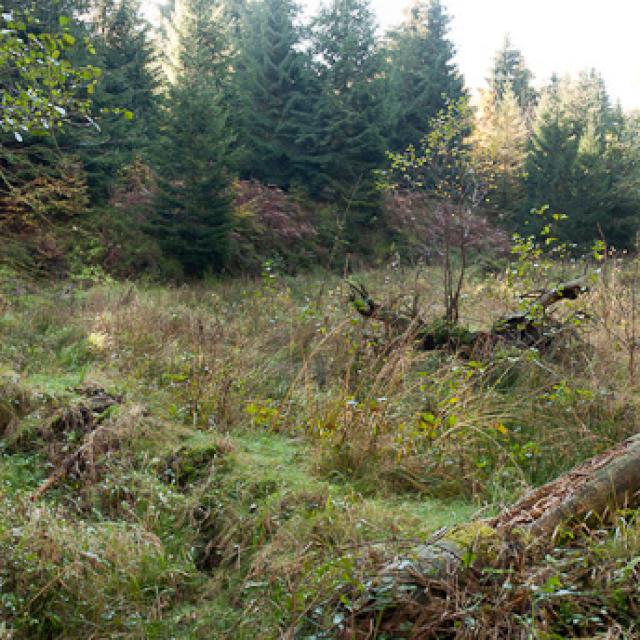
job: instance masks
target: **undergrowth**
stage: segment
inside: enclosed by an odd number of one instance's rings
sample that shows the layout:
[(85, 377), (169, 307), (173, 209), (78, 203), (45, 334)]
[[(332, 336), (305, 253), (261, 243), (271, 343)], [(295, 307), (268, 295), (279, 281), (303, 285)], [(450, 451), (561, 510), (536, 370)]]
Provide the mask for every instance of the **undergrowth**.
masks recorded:
[[(284, 278), (269, 268), (260, 279), (216, 282), (177, 288), (105, 281), (98, 274), (90, 280), (45, 287), (4, 273), (0, 297), (0, 638), (214, 638), (332, 637), (331, 605), (337, 593), (346, 604), (361, 597), (375, 568), (444, 527), (498, 511), (527, 491), (638, 431), (634, 321), (629, 309), (635, 294), (634, 268), (611, 261), (605, 264), (589, 295), (567, 305), (554, 352), (500, 347), (490, 353), (469, 356), (416, 350), (410, 334), (398, 335), (355, 316), (348, 307), (346, 286), (328, 274)], [(632, 633), (636, 599), (630, 592), (638, 557), (636, 517), (627, 514), (624, 524), (581, 538), (579, 554), (569, 542), (530, 562), (544, 577), (513, 588), (524, 607), (534, 603), (531, 616), (514, 607), (509, 628), (540, 634), (521, 637), (575, 637), (614, 623)], [(391, 308), (417, 302), (424, 319), (442, 315), (436, 269), (420, 272), (393, 268), (358, 275)], [(471, 278), (462, 298), (462, 319), (473, 330), (486, 330), (517, 303), (504, 277), (477, 273)], [(96, 438), (65, 475), (34, 501), (33, 493), (94, 432)], [(578, 597), (573, 586), (581, 561), (599, 598)], [(481, 608), (497, 595), (494, 581), (479, 585), (475, 603)], [(366, 637), (440, 637), (396, 627)], [(462, 620), (449, 637), (472, 637), (478, 630)], [(96, 409), (96, 397), (113, 400), (107, 408)], [(476, 626), (491, 618), (468, 614)], [(536, 619), (545, 625), (531, 632)], [(557, 567), (549, 577), (543, 567)]]

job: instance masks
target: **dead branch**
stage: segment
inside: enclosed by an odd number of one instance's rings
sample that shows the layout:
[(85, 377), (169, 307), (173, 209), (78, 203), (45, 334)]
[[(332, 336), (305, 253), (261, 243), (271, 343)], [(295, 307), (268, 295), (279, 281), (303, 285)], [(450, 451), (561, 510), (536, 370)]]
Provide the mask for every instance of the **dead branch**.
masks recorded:
[(458, 350), (462, 346), (474, 353), (478, 348), (484, 353), (487, 349), (487, 345), (506, 343), (522, 346), (542, 346), (549, 341), (542, 328), (543, 319), (548, 310), (558, 302), (565, 300), (574, 300), (589, 290), (583, 277), (559, 285), (538, 295), (535, 299), (524, 311), (508, 315), (496, 322), (490, 332), (471, 332), (455, 323), (439, 321), (428, 323), (417, 317), (417, 312), (411, 317), (389, 308), (373, 299), (363, 284), (347, 282), (351, 290), (350, 301), (361, 316), (378, 321), (397, 332), (406, 332), (410, 327), (414, 329), (419, 348), (426, 351), (444, 349)]
[(110, 423), (106, 423), (99, 426), (88, 434), (85, 438), (83, 444), (74, 452), (62, 460), (58, 467), (33, 493), (30, 497), (30, 501), (35, 501), (44, 495), (50, 489), (55, 486), (68, 475), (75, 465), (83, 459), (85, 455), (92, 456), (93, 452), (94, 442), (97, 436), (101, 435), (108, 427)]
[(410, 327), (414, 320), (413, 318), (386, 307), (380, 303), (374, 301), (363, 284), (347, 281), (348, 286), (351, 288), (350, 301), (361, 315), (367, 318), (379, 321), (398, 332), (401, 333), (405, 331)]
[(494, 329), (498, 332), (504, 334), (509, 330), (519, 325), (532, 326), (539, 323), (541, 319), (551, 307), (560, 301), (567, 300), (575, 300), (582, 294), (588, 292), (588, 288), (584, 278), (580, 278), (561, 284), (547, 291), (543, 291), (523, 312), (516, 313), (509, 315), (495, 323)]

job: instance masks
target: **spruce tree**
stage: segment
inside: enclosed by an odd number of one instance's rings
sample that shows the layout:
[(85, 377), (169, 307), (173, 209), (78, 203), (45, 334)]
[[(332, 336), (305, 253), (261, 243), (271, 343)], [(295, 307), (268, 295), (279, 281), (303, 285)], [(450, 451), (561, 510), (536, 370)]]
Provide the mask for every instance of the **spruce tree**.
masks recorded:
[(157, 99), (158, 82), (153, 68), (154, 60), (150, 36), (150, 27), (141, 14), (139, 0), (97, 0), (92, 27), (92, 37), (97, 53), (97, 62), (103, 72), (93, 97), (94, 116), (100, 128), (89, 131), (94, 135), (85, 136), (78, 148), (88, 172), (90, 185), (95, 201), (105, 201), (119, 171), (130, 164), (136, 156), (146, 158), (156, 135), (158, 114)]
[(554, 212), (568, 214), (568, 221), (560, 230), (562, 239), (587, 250), (593, 241), (603, 234), (607, 241), (628, 248), (633, 242), (633, 231), (637, 228), (636, 215), (639, 203), (637, 185), (637, 166), (633, 160), (634, 136), (627, 137), (629, 133), (619, 115), (610, 108), (604, 84), (598, 74), (592, 72), (580, 75), (577, 83), (566, 79), (553, 82), (540, 106), (526, 164), (527, 176), (525, 183), (527, 194), (527, 208), (536, 208), (547, 203)]
[(537, 111), (534, 129), (529, 144), (526, 165), (526, 175), (525, 184), (526, 196), (521, 223), (528, 221), (527, 211), (548, 204), (555, 212), (569, 213), (572, 202), (572, 194), (571, 177), (578, 150), (578, 141), (573, 129), (573, 124), (569, 118), (561, 97), (560, 86), (557, 79), (553, 79), (552, 83), (543, 96)]
[(569, 216), (567, 230), (571, 241), (585, 248), (603, 231), (603, 226), (608, 227), (608, 220), (613, 206), (611, 184), (611, 177), (609, 173), (603, 156), (604, 150), (604, 144), (593, 125), (589, 125), (584, 132), (579, 141), (576, 157), (571, 177), (571, 182), (573, 187), (571, 204), (567, 212)]
[(616, 115), (611, 105), (604, 81), (600, 73), (592, 69), (581, 72), (575, 82), (566, 77), (560, 84), (562, 98), (568, 117), (574, 125), (575, 134), (580, 138), (591, 126), (594, 135), (604, 138), (607, 134), (611, 132), (615, 124)]
[(521, 108), (527, 111), (535, 105), (537, 98), (536, 92), (531, 85), (533, 75), (526, 65), (521, 51), (514, 47), (508, 35), (506, 35), (502, 46), (495, 56), (490, 76), (488, 80), (490, 87), (496, 95), (498, 100), (502, 99), (508, 88), (513, 91)]
[(227, 127), (227, 113), (224, 106), (224, 90), (228, 83), (228, 42), (224, 27), (216, 18), (222, 13), (218, 0), (185, 0), (181, 10), (181, 20), (177, 28), (179, 48), (174, 84), (170, 88), (157, 159), (159, 191), (154, 229), (166, 253), (178, 261), (188, 276), (200, 276), (209, 271), (218, 272), (223, 269), (228, 257), (231, 201), (227, 154), (231, 140)]
[(482, 92), (478, 117), (473, 137), (474, 156), (486, 181), (491, 185), (491, 191), (488, 202), (502, 214), (513, 214), (520, 204), (523, 195), (522, 184), (528, 136), (524, 119), (515, 94), (508, 84), (501, 99), (490, 89)]
[(632, 248), (635, 243), (635, 232), (638, 227), (637, 213), (640, 208), (638, 133), (627, 126), (634, 120), (620, 115), (619, 111), (611, 109), (602, 78), (595, 72), (582, 73), (573, 87), (570, 115), (575, 119), (575, 130), (580, 134), (578, 151), (572, 175), (573, 197), (568, 228), (573, 241), (587, 249), (595, 239), (604, 236), (607, 242), (619, 248)]
[(613, 203), (607, 220), (601, 224), (606, 240), (617, 247), (637, 249), (637, 234), (640, 227), (638, 216), (640, 209), (640, 113), (636, 111), (626, 115), (615, 109), (615, 126), (606, 139), (604, 159), (611, 178), (609, 195)]
[(304, 144), (304, 135), (312, 118), (313, 110), (310, 93), (311, 82), (309, 57), (300, 50), (302, 35), (300, 30), (294, 23), (298, 14), (298, 7), (290, 0), (258, 0), (250, 8), (245, 17), (238, 67), (237, 80), (241, 107), (240, 132), (241, 159), (240, 164), (241, 175), (286, 189), (294, 183), (305, 183), (309, 172), (308, 161), (309, 153)]
[(416, 144), (427, 132), (429, 122), (450, 103), (454, 102), (466, 95), (463, 79), (454, 62), (455, 48), (448, 36), (450, 20), (441, 0), (417, 0), (410, 10), (409, 16), (398, 32), (392, 35), (391, 64), (392, 117), (395, 125), (391, 145), (394, 150), (403, 150), (410, 144)]
[(324, 195), (333, 198), (349, 213), (347, 223), (352, 236), (356, 235), (358, 224), (371, 222), (378, 212), (380, 197), (375, 188), (374, 169), (380, 167), (384, 157), (385, 145), (380, 129), (382, 109), (380, 72), (382, 61), (376, 45), (374, 16), (367, 0), (335, 0), (323, 9), (313, 24), (314, 53), (318, 62), (318, 73), (323, 92), (315, 117), (314, 147), (318, 164), (323, 166), (329, 178), (325, 184)]

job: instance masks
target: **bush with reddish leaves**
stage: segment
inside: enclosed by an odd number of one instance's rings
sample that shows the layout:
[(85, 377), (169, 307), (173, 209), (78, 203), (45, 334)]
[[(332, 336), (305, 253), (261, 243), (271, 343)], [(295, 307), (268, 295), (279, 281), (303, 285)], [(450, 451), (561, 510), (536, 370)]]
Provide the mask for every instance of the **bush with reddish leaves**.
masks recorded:
[(237, 181), (234, 187), (235, 195), (232, 238), (232, 257), (228, 268), (234, 272), (248, 272), (259, 273), (265, 260), (275, 258), (279, 259), (287, 271), (294, 271), (298, 267), (311, 264), (317, 251), (315, 240), (318, 234), (311, 218), (310, 206), (293, 193), (287, 193), (276, 187), (266, 186), (256, 181)]
[(510, 241), (507, 233), (480, 212), (475, 212), (463, 207), (457, 207), (440, 199), (433, 198), (421, 193), (397, 190), (387, 193), (385, 200), (385, 213), (388, 227), (396, 237), (396, 243), (401, 253), (412, 261), (424, 260), (429, 263), (437, 263), (442, 258), (445, 248), (445, 243), (455, 247), (464, 247), (470, 254), (489, 253), (508, 256), (510, 250)]

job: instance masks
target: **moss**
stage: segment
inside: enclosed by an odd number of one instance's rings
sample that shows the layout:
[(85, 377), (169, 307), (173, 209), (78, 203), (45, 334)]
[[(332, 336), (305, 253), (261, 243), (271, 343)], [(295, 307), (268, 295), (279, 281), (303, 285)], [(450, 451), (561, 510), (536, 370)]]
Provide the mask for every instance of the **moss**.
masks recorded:
[(455, 527), (448, 532), (445, 539), (455, 543), (467, 549), (480, 549), (492, 544), (499, 540), (499, 536), (496, 530), (481, 520), (476, 520)]
[(208, 476), (214, 463), (221, 460), (229, 451), (229, 443), (224, 443), (214, 435), (202, 434), (196, 434), (181, 445), (167, 457), (161, 469), (161, 478), (181, 488), (185, 488), (202, 480)]
[(425, 349), (429, 350), (441, 347), (459, 348), (472, 346), (476, 338), (476, 334), (458, 324), (452, 324), (443, 319), (437, 319), (424, 327), (420, 332), (420, 339), (423, 341)]

